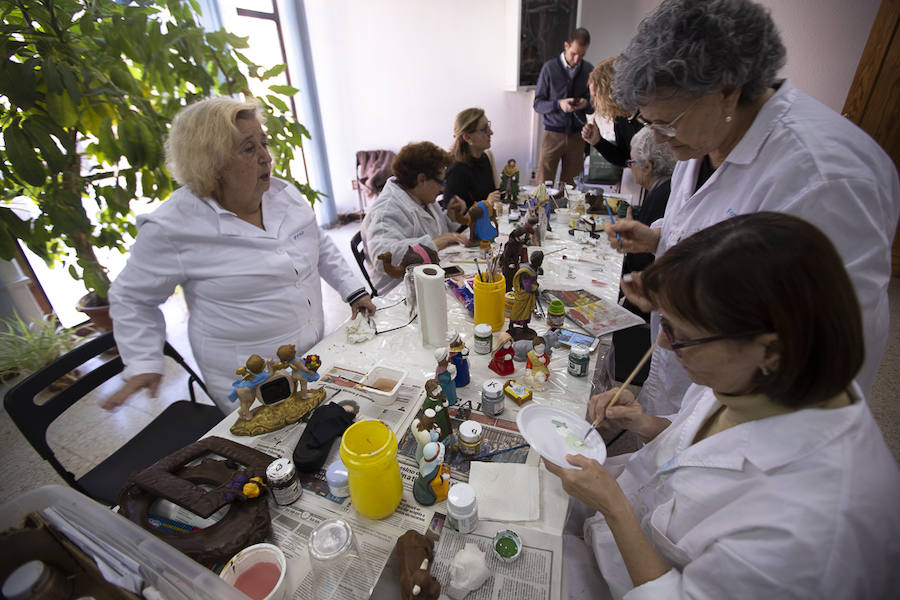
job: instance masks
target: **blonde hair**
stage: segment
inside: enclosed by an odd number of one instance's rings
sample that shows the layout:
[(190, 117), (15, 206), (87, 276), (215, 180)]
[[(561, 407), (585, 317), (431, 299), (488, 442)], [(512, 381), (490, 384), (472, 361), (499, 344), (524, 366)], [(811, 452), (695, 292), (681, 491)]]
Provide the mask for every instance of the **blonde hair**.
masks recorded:
[(613, 64), (616, 57), (609, 57), (600, 62), (590, 73), (589, 80), (594, 92), (592, 99), (594, 108), (600, 117), (611, 119), (618, 117), (626, 117), (631, 115), (613, 99), (613, 83), (615, 72)]
[(454, 125), (454, 141), (450, 149), (450, 154), (456, 162), (468, 162), (472, 158), (469, 144), (462, 136), (467, 133), (473, 133), (476, 131), (478, 122), (485, 114), (484, 109), (474, 107), (465, 109), (459, 113), (456, 117)]
[(262, 119), (259, 106), (254, 100), (244, 101), (225, 96), (207, 98), (186, 106), (175, 116), (165, 145), (167, 166), (177, 182), (187, 187), (199, 197), (210, 197), (217, 187), (217, 177), (231, 156), (239, 132), (235, 124), (238, 118), (253, 118), (262, 123)]

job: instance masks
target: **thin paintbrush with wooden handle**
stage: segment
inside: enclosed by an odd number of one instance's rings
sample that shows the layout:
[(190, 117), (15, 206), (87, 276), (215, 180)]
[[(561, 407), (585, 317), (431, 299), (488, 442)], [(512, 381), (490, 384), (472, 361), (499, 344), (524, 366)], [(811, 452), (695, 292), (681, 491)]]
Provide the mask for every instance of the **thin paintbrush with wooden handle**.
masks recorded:
[[(624, 389), (628, 386), (651, 356), (656, 346), (655, 342), (650, 347), (621, 386), (618, 389), (610, 401), (604, 409), (603, 414), (605, 415), (607, 410), (615, 404), (623, 389)], [(594, 421), (582, 439), (585, 440), (593, 429), (596, 427), (600, 420), (599, 416), (594, 419)]]

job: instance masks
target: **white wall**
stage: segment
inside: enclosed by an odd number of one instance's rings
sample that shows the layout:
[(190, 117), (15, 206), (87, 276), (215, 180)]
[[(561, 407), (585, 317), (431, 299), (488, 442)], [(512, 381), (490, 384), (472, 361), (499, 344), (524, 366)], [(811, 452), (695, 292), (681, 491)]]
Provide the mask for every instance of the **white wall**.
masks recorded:
[(484, 108), (494, 128), (493, 150), (499, 163), (514, 157), (526, 174), (532, 118), (531, 92), (503, 92), (505, 58), (504, 41), (504, 0), (456, 0), (452, 2), (423, 2), (419, 0), (380, 0), (374, 3), (349, 0), (307, 0), (306, 9), (331, 173), (338, 212), (354, 211), (358, 198), (349, 185), (354, 176), (356, 150), (387, 148), (396, 151), (410, 141), (429, 140), (447, 149), (452, 142), (453, 119), (460, 110), (473, 105)]

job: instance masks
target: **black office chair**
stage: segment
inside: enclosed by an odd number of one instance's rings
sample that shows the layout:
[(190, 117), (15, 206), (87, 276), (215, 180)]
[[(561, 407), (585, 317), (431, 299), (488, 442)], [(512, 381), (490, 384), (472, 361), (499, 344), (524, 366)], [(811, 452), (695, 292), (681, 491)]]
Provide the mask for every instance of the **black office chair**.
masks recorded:
[(377, 291), (368, 274), (365, 264), (365, 247), (361, 236), (361, 232), (358, 231), (351, 240), (351, 250), (362, 273), (371, 290), (371, 297), (377, 296)]
[(49, 462), (61, 477), (71, 486), (94, 499), (112, 506), (116, 504), (118, 494), (130, 474), (145, 468), (162, 458), (198, 439), (225, 417), (216, 405), (201, 404), (196, 401), (193, 385), (197, 384), (208, 395), (205, 385), (173, 347), (166, 343), (163, 352), (187, 371), (190, 400), (180, 400), (171, 404), (148, 425), (111, 455), (85, 475), (78, 479), (62, 465), (47, 442), (47, 429), (58, 417), (90, 392), (122, 371), (124, 367), (121, 358), (117, 355), (79, 378), (41, 404), (34, 402), (37, 396), (60, 378), (94, 358), (104, 359), (101, 354), (116, 345), (111, 331), (89, 340), (23, 380), (7, 392), (4, 399), (5, 408), (15, 424), (43, 459)]

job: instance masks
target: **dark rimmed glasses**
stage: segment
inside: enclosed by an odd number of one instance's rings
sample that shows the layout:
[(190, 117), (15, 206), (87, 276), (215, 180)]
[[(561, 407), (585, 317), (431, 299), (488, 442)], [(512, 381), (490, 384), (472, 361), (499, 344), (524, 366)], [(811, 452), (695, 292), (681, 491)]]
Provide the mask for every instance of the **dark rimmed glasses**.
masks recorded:
[(751, 332), (740, 334), (724, 334), (689, 340), (676, 341), (671, 324), (664, 317), (660, 317), (660, 328), (670, 348), (675, 354), (680, 356), (680, 350), (684, 348), (701, 345), (713, 342), (728, 339), (735, 339), (756, 336), (763, 332)]

